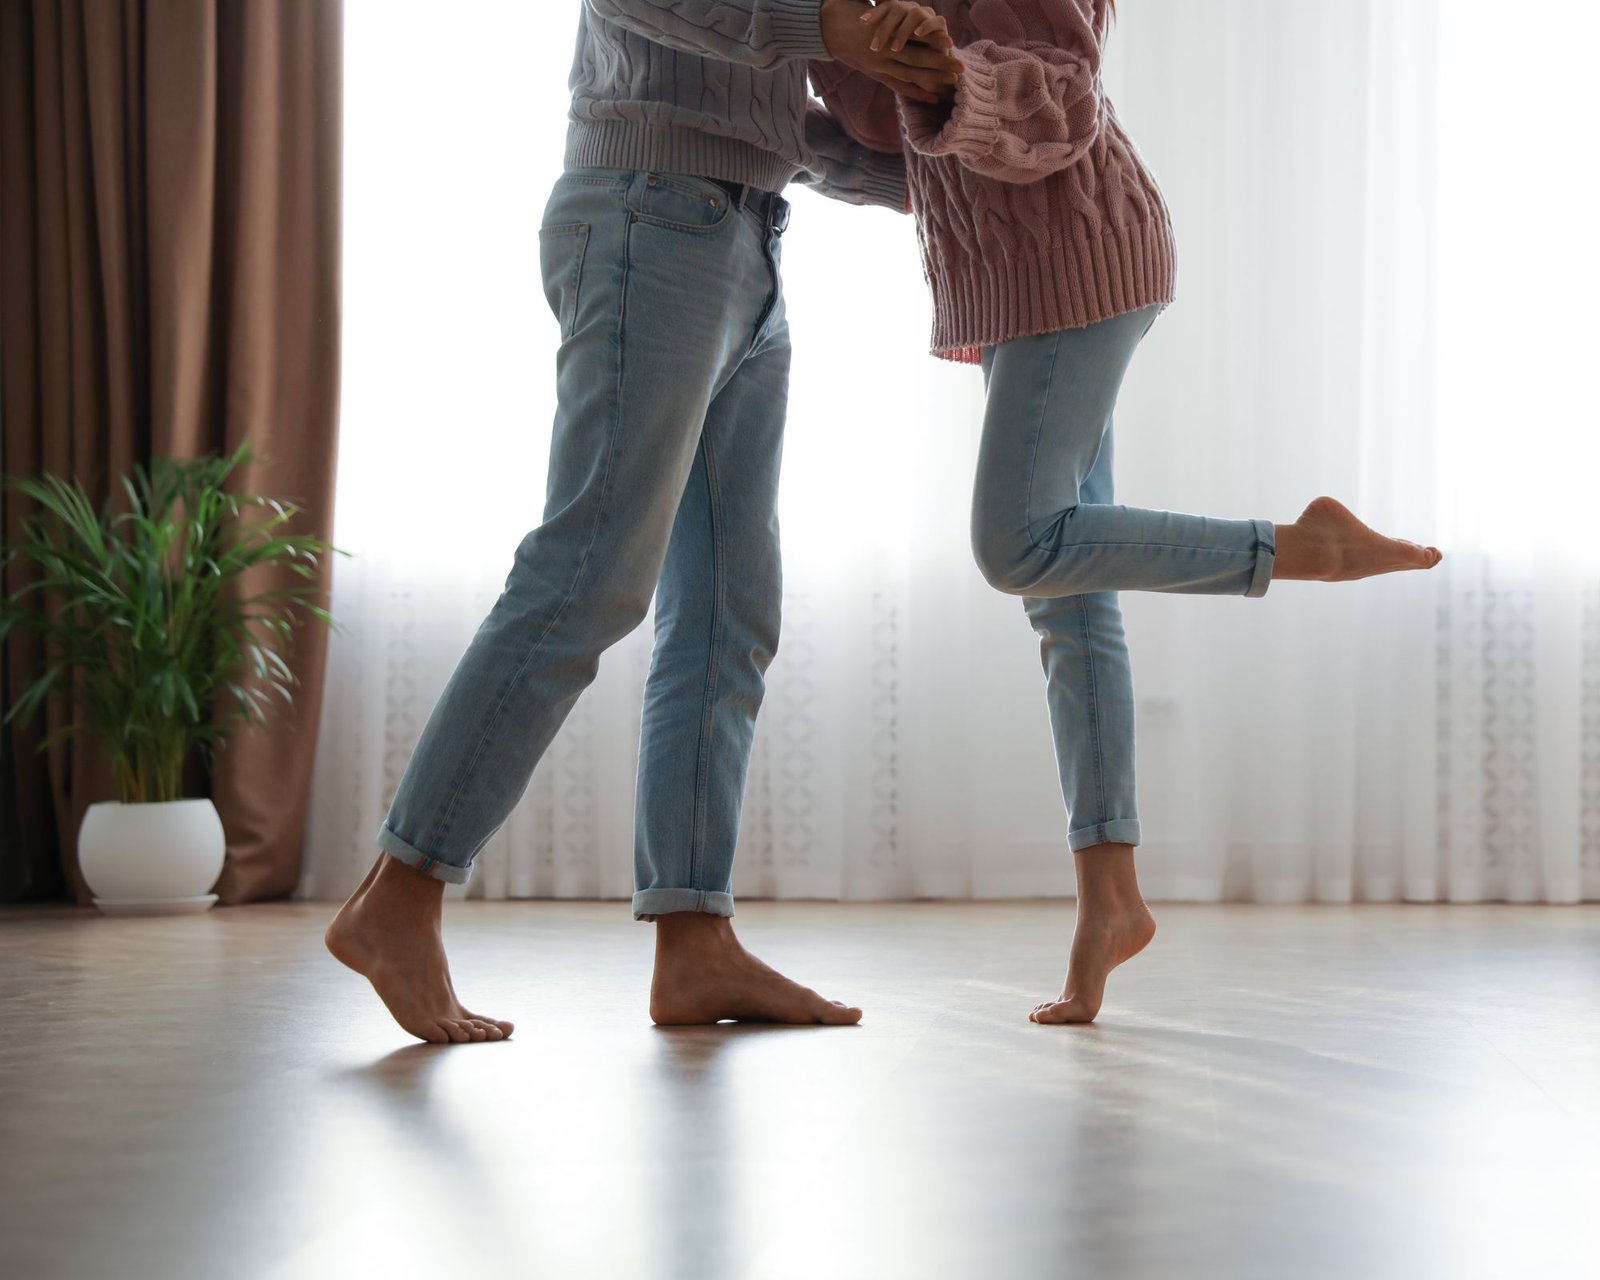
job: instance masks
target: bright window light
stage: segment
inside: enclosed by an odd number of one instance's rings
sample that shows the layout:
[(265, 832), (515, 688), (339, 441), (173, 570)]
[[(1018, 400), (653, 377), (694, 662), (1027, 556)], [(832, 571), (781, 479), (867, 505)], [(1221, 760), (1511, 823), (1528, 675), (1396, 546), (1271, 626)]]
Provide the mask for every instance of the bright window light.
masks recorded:
[(1593, 494), (1600, 467), (1600, 417), (1593, 385), (1600, 339), (1594, 300), (1600, 277), (1594, 52), (1600, 45), (1600, 10), (1583, 3), (1544, 4), (1511, 11), (1488, 0), (1447, 0), (1441, 6), (1439, 221), (1439, 393), (1442, 518), (1447, 541), (1464, 549), (1513, 554), (1562, 545), (1590, 564), (1600, 560), (1600, 507)]

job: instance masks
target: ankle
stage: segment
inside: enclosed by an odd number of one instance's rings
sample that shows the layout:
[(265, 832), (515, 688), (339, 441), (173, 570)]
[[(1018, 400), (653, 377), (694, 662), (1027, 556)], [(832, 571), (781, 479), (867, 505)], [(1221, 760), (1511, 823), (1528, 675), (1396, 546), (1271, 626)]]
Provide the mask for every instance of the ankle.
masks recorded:
[(1107, 843), (1078, 850), (1075, 859), (1077, 894), (1080, 910), (1117, 914), (1132, 905), (1142, 905), (1142, 897), (1137, 878), (1134, 846), (1122, 843)]
[(667, 950), (725, 951), (736, 948), (738, 944), (729, 918), (702, 912), (686, 911), (659, 915), (656, 921), (656, 939), (658, 951)]
[(410, 905), (427, 910), (436, 910), (442, 903), (445, 883), (385, 853), (376, 876), (366, 891), (366, 896), (393, 907)]
[(1314, 579), (1321, 576), (1322, 566), (1319, 562), (1319, 548), (1313, 536), (1297, 522), (1293, 524), (1276, 524), (1273, 576), (1281, 580), (1299, 580)]

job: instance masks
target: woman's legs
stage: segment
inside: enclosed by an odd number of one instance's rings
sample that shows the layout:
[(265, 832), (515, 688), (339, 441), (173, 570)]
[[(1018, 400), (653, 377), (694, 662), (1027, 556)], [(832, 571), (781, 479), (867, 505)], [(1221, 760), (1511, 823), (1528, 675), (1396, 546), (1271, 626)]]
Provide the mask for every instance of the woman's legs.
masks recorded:
[[(1152, 316), (1135, 314), (1087, 329), (1020, 340), (984, 353), (989, 396), (973, 513), (974, 551), (987, 577), (1001, 589), (1071, 584), (1079, 590), (1023, 597), (1027, 614), (1040, 638), (1049, 709), (1078, 880), (1078, 918), (1061, 998), (1035, 1007), (1033, 1021), (1088, 1022), (1097, 1014), (1109, 971), (1147, 945), (1156, 927), (1139, 894), (1132, 850), (1140, 841), (1134, 769), (1134, 709), (1131, 670), (1117, 593), (1093, 580), (1121, 563), (1123, 573), (1148, 575), (1161, 567), (1141, 560), (1134, 547), (1106, 545), (1068, 566), (1072, 536), (1115, 508), (1111, 416), (1122, 375)], [(1205, 549), (1200, 557), (1168, 554), (1167, 567), (1192, 583), (1199, 575), (1223, 576), (1240, 592), (1255, 584), (1260, 530), (1251, 522), (1208, 522), (1237, 527), (1204, 529)]]
[(1135, 872), (1134, 845), (1124, 843), (1107, 843), (1078, 850), (1074, 855), (1077, 881), (1077, 916), (1066, 978), (1060, 998), (1035, 1005), (1029, 1020), (1042, 1023), (1080, 1023), (1092, 1021), (1098, 1013), (1110, 971), (1146, 947), (1156, 932), (1155, 920), (1144, 903)]
[(1078, 919), (1062, 998), (1036, 1007), (1035, 1021), (1079, 1022), (1096, 1016), (1109, 971), (1147, 945), (1156, 927), (1138, 891), (1132, 853), (1140, 838), (1135, 791), (1132, 678), (1116, 593), (1124, 589), (1261, 596), (1273, 578), (1343, 580), (1403, 569), (1432, 568), (1439, 552), (1376, 534), (1330, 498), (1318, 498), (1293, 524), (1221, 519), (1114, 505), (1112, 415), (1124, 373), (1157, 311), (1151, 308), (1079, 329), (1019, 339), (984, 351), (988, 401), (973, 505), (972, 536), (978, 565), (995, 588), (1021, 596), (1038, 636), (1078, 883)]
[(1267, 520), (1232, 520), (1113, 505), (1109, 484), (1110, 454), (1095, 476), (1103, 445), (1108, 449), (1112, 414), (1126, 368), (1157, 310), (1150, 308), (1081, 328), (1014, 340), (984, 352), (988, 397), (972, 514), (972, 542), (978, 565), (993, 587), (1018, 596), (1052, 598), (1128, 590), (1263, 596), (1273, 573), (1275, 526)]

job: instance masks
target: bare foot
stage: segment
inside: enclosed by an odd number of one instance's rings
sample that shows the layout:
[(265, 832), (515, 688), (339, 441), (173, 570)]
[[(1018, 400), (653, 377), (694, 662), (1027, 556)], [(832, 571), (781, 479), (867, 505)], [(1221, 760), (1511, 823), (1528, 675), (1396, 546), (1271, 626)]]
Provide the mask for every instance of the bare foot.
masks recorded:
[(1107, 978), (1112, 970), (1144, 949), (1154, 937), (1156, 926), (1138, 887), (1132, 845), (1107, 843), (1080, 850), (1075, 854), (1078, 889), (1077, 923), (1070, 950), (1068, 970), (1059, 999), (1038, 1004), (1030, 1014), (1030, 1021), (1055, 1024), (1092, 1022), (1101, 1008)]
[(1088, 915), (1081, 904), (1071, 948), (1067, 975), (1060, 998), (1037, 1005), (1030, 1015), (1030, 1021), (1055, 1024), (1093, 1022), (1101, 1007), (1106, 981), (1112, 970), (1144, 949), (1154, 937), (1157, 925), (1147, 907), (1142, 903), (1111, 915)]
[(657, 1025), (702, 1025), (727, 1020), (808, 1025), (848, 1025), (860, 1022), (863, 1010), (825, 999), (816, 992), (791, 981), (747, 952), (735, 937), (729, 919), (695, 912), (680, 912), (661, 916), (657, 922), (656, 959), (650, 999), (650, 1016)]
[(1443, 559), (1439, 549), (1387, 537), (1371, 529), (1340, 503), (1327, 496), (1313, 500), (1294, 524), (1276, 526), (1278, 545), (1273, 571), (1274, 579), (1297, 580), (1348, 581), (1398, 571), (1431, 569)]
[(342, 963), (368, 979), (401, 1028), (422, 1040), (437, 1043), (460, 1043), (502, 1040), (512, 1034), (513, 1024), (475, 1014), (461, 1005), (453, 990), (442, 940), (441, 914), (443, 883), (382, 853), (366, 879), (339, 911), (324, 937), (329, 951)]

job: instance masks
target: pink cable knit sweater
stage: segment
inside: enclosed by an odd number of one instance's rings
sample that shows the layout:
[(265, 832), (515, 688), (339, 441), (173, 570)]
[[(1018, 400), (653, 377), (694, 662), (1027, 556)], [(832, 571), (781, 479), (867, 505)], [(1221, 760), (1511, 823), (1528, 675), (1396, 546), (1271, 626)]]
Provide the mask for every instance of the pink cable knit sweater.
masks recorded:
[(1023, 336), (1077, 327), (1173, 299), (1175, 259), (1170, 217), (1160, 193), (1102, 91), (1101, 54), (1110, 18), (1108, 0), (925, 0), (945, 18), (966, 69), (953, 105), (929, 106), (896, 98), (889, 89), (834, 62), (811, 63), (812, 83), (840, 124), (868, 148), (906, 153), (910, 193), (934, 301), (933, 352), (946, 358), (976, 362), (980, 348)]

